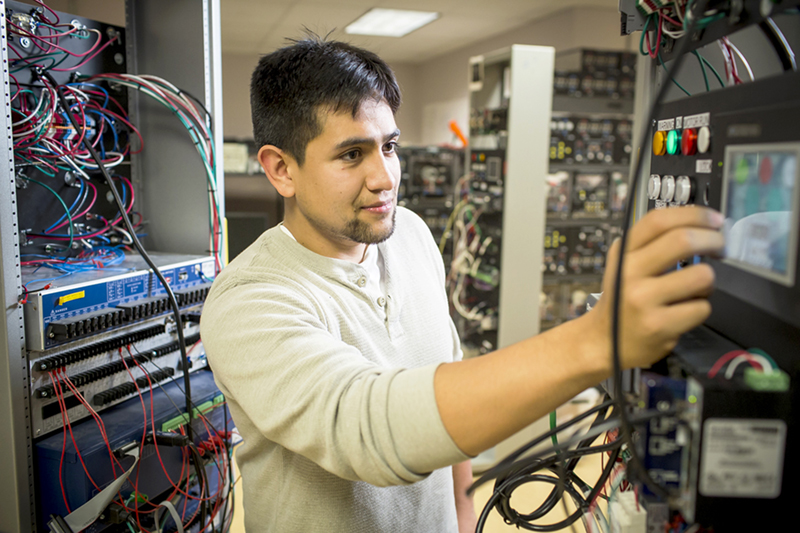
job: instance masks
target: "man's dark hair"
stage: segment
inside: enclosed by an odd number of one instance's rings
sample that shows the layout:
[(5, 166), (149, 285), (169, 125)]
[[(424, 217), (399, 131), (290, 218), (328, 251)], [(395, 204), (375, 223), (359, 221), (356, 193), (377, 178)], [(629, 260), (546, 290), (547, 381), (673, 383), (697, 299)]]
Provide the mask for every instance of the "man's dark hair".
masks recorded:
[(326, 41), (316, 36), (311, 36), (262, 57), (251, 78), (251, 109), (256, 146), (273, 145), (289, 153), (301, 166), (304, 162), (306, 148), (309, 142), (322, 133), (323, 124), (320, 119), (320, 110), (329, 110), (334, 113), (349, 111), (355, 117), (364, 101), (370, 99), (386, 101), (394, 114), (398, 111), (401, 99), (400, 91), (393, 72), (389, 66), (374, 53), (337, 41)]

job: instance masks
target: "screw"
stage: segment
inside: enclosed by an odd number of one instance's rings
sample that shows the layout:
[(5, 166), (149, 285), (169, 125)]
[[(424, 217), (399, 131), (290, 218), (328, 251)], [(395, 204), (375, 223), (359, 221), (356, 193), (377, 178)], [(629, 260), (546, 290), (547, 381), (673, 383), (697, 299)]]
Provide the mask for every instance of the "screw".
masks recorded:
[(31, 42), (29, 38), (27, 37), (22, 37), (20, 40), (20, 45), (24, 48), (28, 48), (31, 46)]
[(120, 53), (116, 53), (114, 56), (114, 60), (116, 64), (121, 65), (124, 63), (124, 56)]
[(658, 410), (662, 412), (667, 411), (670, 407), (670, 403), (666, 401), (659, 401), (656, 406)]
[(39, 435), (40, 435), (42, 431), (41, 429), (37, 429), (36, 434)]
[(51, 339), (55, 338), (55, 333), (51, 331), (52, 332), (48, 333), (48, 338), (52, 338)]
[(79, 30), (82, 29), (83, 25), (81, 23), (78, 19), (74, 19), (70, 21), (70, 24), (74, 27)]
[(71, 171), (67, 171), (64, 176), (64, 180), (67, 185), (70, 186), (76, 186), (76, 179), (75, 174)]

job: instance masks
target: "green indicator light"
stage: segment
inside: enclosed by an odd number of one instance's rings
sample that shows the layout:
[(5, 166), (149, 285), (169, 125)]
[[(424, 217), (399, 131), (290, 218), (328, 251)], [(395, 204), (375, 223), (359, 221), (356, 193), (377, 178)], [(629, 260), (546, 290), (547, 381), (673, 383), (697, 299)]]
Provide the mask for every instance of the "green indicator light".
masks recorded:
[(735, 178), (737, 182), (741, 184), (745, 183), (748, 179), (750, 174), (750, 166), (746, 158), (742, 158), (737, 165), (735, 171)]
[(689, 403), (691, 404), (695, 404), (697, 401), (697, 400), (696, 396), (692, 395), (691, 394), (688, 398)]
[(674, 155), (680, 153), (681, 135), (677, 130), (670, 130), (667, 135), (667, 154)]

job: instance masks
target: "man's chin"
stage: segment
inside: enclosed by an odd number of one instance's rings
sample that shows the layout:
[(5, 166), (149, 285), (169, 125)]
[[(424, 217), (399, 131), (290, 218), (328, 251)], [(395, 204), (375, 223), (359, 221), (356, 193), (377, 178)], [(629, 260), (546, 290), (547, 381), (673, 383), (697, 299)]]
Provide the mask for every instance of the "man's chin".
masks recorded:
[(348, 228), (348, 237), (354, 241), (365, 244), (376, 244), (385, 241), (393, 234), (395, 227), (396, 207), (390, 212), (385, 213), (380, 220), (369, 223), (361, 220), (355, 220)]

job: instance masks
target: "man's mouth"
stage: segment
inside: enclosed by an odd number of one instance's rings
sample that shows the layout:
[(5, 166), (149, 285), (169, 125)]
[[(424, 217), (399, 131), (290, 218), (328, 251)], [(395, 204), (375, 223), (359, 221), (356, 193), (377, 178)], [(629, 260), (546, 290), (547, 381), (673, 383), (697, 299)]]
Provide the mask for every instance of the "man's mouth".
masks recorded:
[(391, 200), (380, 202), (376, 202), (362, 207), (361, 209), (371, 213), (375, 213), (377, 214), (390, 212), (393, 207), (393, 201)]

